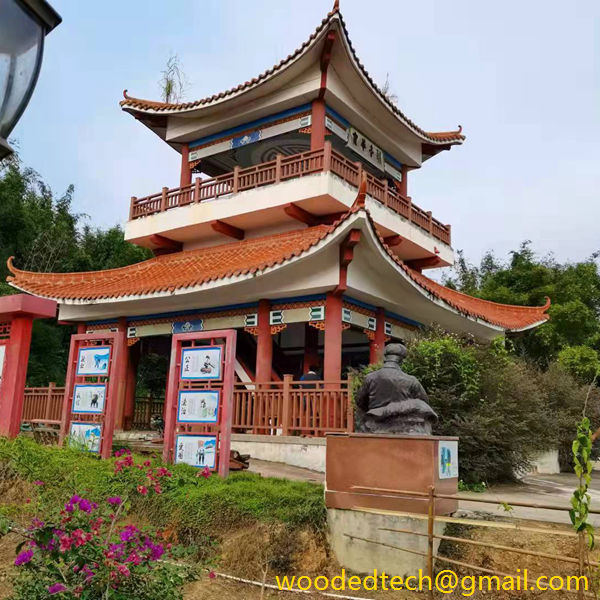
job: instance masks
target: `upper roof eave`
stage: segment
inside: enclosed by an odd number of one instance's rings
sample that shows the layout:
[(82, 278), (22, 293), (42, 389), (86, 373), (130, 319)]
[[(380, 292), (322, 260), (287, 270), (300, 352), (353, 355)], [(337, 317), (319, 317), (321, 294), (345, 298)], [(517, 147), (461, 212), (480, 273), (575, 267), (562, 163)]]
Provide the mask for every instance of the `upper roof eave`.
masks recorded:
[(336, 1), (333, 9), (303, 44), (279, 63), (252, 79), (231, 89), (192, 102), (168, 103), (131, 97), (127, 93), (127, 89), (123, 91), (124, 99), (120, 103), (121, 108), (134, 116), (155, 131), (152, 119), (159, 117), (162, 125), (169, 116), (194, 114), (235, 99), (272, 80), (277, 77), (299, 61), (317, 44), (325, 37), (328, 31), (334, 28), (342, 33), (342, 39), (348, 55), (356, 71), (384, 107), (395, 116), (397, 120), (425, 143), (442, 146), (462, 144), (465, 138), (460, 125), (456, 131), (430, 132), (422, 129), (412, 121), (393, 103), (381, 91), (359, 59), (351, 42), (345, 22)]

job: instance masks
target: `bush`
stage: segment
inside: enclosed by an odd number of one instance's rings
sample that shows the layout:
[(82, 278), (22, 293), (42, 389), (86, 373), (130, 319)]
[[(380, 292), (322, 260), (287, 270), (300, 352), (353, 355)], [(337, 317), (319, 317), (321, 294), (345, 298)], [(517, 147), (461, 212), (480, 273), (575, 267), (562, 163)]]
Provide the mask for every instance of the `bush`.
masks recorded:
[[(538, 453), (561, 446), (565, 458), (585, 401), (585, 390), (557, 364), (544, 373), (534, 365), (512, 355), (501, 339), (484, 346), (476, 344), (473, 340), (432, 330), (408, 345), (408, 354), (403, 367), (405, 371), (417, 377), (427, 391), (431, 405), (440, 418), (434, 429), (434, 434), (460, 437), (460, 476), (466, 486), (483, 482), (491, 483), (513, 479), (515, 475), (528, 470)], [(352, 386), (355, 390), (371, 366), (359, 374)]]
[(43, 521), (35, 517), (25, 536), (25, 542), (20, 546), (15, 563), (19, 570), (14, 582), (13, 600), (44, 600), (51, 596), (69, 599), (105, 600), (127, 598), (150, 600), (159, 597), (165, 600), (178, 600), (182, 598), (181, 587), (187, 578), (187, 569), (167, 559), (173, 558), (171, 544), (165, 545), (153, 532), (138, 529), (135, 525), (119, 525), (118, 521), (123, 514), (124, 501), (118, 497), (111, 497), (100, 505), (74, 494), (58, 515), (46, 515)]
[(600, 372), (600, 359), (597, 351), (588, 346), (569, 346), (560, 351), (558, 358), (560, 365), (575, 378), (583, 384), (591, 384)]

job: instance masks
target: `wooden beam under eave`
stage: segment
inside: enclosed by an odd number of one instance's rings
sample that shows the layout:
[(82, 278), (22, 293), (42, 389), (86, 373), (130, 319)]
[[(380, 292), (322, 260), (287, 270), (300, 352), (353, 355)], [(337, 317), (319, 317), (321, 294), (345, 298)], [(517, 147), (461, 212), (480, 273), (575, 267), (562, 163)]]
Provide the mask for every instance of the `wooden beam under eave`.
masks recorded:
[(297, 204), (291, 203), (284, 206), (284, 212), (289, 216), (297, 220), (310, 226), (319, 225), (319, 218), (315, 215), (298, 206)]
[(433, 256), (435, 257), (430, 257), (405, 261), (405, 265), (416, 271), (421, 272), (425, 268), (432, 268), (440, 265), (441, 261), (437, 256)]
[(244, 230), (219, 220), (216, 220), (210, 223), (211, 226), (214, 231), (235, 239), (240, 240), (244, 239), (245, 235), (245, 231)]
[(384, 242), (387, 246), (391, 248), (400, 245), (403, 241), (404, 237), (403, 239), (400, 235), (392, 235), (384, 238)]
[(159, 255), (177, 252), (179, 252), (182, 250), (183, 246), (182, 242), (179, 242), (158, 234), (152, 234), (149, 239), (152, 244), (157, 247), (153, 251), (154, 254), (158, 256)]

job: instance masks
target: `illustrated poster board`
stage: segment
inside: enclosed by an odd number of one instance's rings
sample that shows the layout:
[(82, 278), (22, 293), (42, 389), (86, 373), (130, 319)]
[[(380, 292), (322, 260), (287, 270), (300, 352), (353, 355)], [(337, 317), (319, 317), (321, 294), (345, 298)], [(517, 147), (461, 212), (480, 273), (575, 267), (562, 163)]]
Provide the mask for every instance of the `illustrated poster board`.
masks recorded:
[(102, 414), (104, 411), (106, 396), (106, 384), (75, 384), (73, 394), (72, 413), (81, 413)]
[(203, 390), (180, 390), (178, 400), (178, 414), (177, 419), (179, 423), (218, 423), (218, 419), (220, 398), (220, 389), (205, 389)]
[(69, 445), (77, 448), (84, 449), (90, 452), (99, 453), (101, 444), (102, 432), (102, 425), (98, 423), (76, 422), (71, 422), (69, 433)]
[(216, 346), (210, 346), (186, 348), (182, 348), (181, 363), (181, 380), (218, 380), (222, 379), (222, 360), (223, 346), (220, 345)]
[(79, 347), (78, 354), (76, 376), (107, 376), (109, 371), (111, 346), (96, 346), (84, 347)]
[(216, 467), (217, 443), (217, 435), (178, 435), (176, 437), (175, 464), (184, 463), (199, 468), (207, 467), (212, 470)]
[(2, 380), (4, 367), (5, 359), (6, 345), (4, 344), (0, 344), (0, 390), (1, 388)]
[(458, 441), (446, 441), (440, 440), (438, 444), (438, 458), (439, 478), (442, 479), (458, 478), (459, 473), (458, 452)]

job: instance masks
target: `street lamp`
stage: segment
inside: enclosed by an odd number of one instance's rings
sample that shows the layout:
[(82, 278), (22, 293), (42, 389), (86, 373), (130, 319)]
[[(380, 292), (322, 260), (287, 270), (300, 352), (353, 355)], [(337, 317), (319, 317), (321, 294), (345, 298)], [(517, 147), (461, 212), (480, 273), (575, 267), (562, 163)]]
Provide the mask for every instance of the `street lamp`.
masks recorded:
[(12, 153), (7, 139), (28, 103), (36, 83), (42, 60), (45, 36), (61, 22), (61, 16), (44, 0), (0, 0), (0, 160)]

